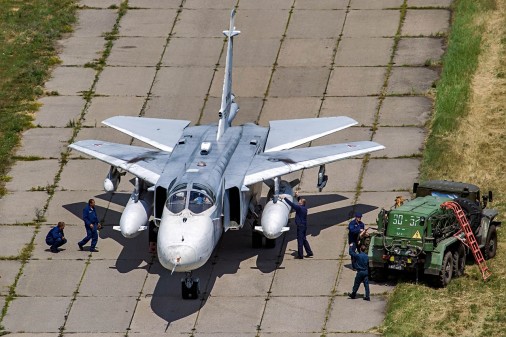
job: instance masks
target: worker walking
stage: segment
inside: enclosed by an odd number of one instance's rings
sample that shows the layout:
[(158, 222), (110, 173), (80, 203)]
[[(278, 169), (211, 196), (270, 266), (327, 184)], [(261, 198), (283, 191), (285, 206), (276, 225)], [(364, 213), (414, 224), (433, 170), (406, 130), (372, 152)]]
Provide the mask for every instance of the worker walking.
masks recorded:
[(293, 203), (284, 195), (279, 197), (280, 200), (283, 200), (294, 209), (296, 213), (295, 218), (295, 223), (297, 227), (297, 236), (298, 250), (297, 259), (303, 259), (303, 248), (305, 249), (307, 254), (306, 257), (312, 257), (313, 253), (308, 242), (306, 238), (307, 224), (307, 215), (308, 211), (306, 207), (306, 200), (299, 197), (297, 191), (294, 196), (298, 198), (298, 204)]
[(83, 210), (83, 218), (85, 225), (86, 233), (87, 233), (86, 237), (81, 240), (78, 244), (80, 250), (83, 250), (83, 246), (91, 239), (90, 252), (98, 252), (96, 245), (98, 241), (98, 230), (101, 224), (98, 222), (98, 218), (95, 207), (95, 203), (94, 199), (90, 199), (87, 206)]
[(58, 222), (57, 226), (53, 227), (48, 233), (46, 237), (46, 244), (50, 246), (50, 251), (54, 253), (59, 253), (59, 251), (61, 250), (57, 249), (68, 241), (65, 239), (63, 230), (65, 226), (65, 222)]
[(366, 246), (361, 244), (360, 248), (360, 252), (358, 254), (355, 250), (354, 245), (350, 244), (349, 249), (349, 254), (356, 259), (356, 268), (357, 272), (355, 278), (353, 287), (352, 292), (347, 295), (352, 299), (355, 299), (359, 287), (362, 282), (364, 285), (365, 291), (365, 295), (363, 300), (370, 301), (370, 295), (368, 275), (368, 256), (366, 252)]

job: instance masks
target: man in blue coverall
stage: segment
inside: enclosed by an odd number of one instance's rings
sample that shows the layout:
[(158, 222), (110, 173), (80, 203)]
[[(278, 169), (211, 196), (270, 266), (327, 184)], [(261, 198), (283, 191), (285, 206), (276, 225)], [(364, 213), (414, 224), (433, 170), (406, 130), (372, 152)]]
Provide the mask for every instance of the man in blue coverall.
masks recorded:
[(368, 276), (368, 256), (365, 252), (366, 248), (364, 244), (360, 246), (360, 253), (356, 253), (354, 244), (350, 244), (349, 249), (349, 254), (356, 259), (356, 269), (357, 271), (352, 291), (352, 292), (347, 295), (352, 299), (356, 299), (356, 294), (361, 283), (363, 283), (365, 288), (365, 295), (363, 300), (370, 301), (370, 294)]
[[(365, 233), (365, 224), (361, 221), (362, 215), (362, 214), (358, 212), (356, 213), (355, 214), (355, 219), (350, 222), (348, 227), (349, 231), (348, 236), (348, 240), (350, 245), (354, 245), (353, 249), (354, 251), (358, 248), (358, 244), (360, 236), (364, 233)], [(354, 257), (353, 256), (351, 257), (352, 263), (352, 269), (356, 270), (356, 265)]]
[(313, 253), (308, 242), (306, 238), (307, 224), (307, 215), (308, 211), (306, 207), (306, 200), (299, 197), (296, 191), (295, 195), (298, 199), (298, 204), (295, 204), (288, 199), (284, 196), (280, 196), (279, 199), (284, 201), (288, 204), (295, 210), (296, 214), (295, 219), (295, 223), (297, 227), (297, 236), (298, 250), (297, 259), (303, 259), (303, 246), (305, 249), (307, 254), (306, 257), (310, 257), (313, 256)]
[(83, 246), (91, 239), (90, 252), (97, 252), (99, 251), (95, 248), (98, 240), (98, 230), (100, 225), (98, 221), (98, 217), (96, 212), (94, 199), (90, 199), (87, 206), (83, 210), (83, 218), (85, 225), (87, 236), (81, 240), (78, 244), (80, 250), (83, 250)]
[(65, 222), (58, 222), (58, 225), (52, 228), (49, 232), (46, 237), (46, 242), (50, 247), (50, 251), (54, 253), (58, 253), (60, 249), (57, 249), (68, 241), (65, 239), (63, 230), (65, 226)]

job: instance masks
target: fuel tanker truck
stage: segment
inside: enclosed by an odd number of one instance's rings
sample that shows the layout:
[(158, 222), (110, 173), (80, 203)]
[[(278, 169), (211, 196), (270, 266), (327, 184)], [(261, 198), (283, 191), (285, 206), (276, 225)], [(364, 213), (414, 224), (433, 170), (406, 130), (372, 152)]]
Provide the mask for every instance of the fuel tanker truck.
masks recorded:
[[(434, 180), (414, 185), (413, 191), (417, 197), (391, 210), (381, 210), (377, 219), (378, 231), (372, 234), (368, 250), (370, 273), (371, 280), (381, 281), (389, 274), (394, 274), (394, 271), (415, 272), (418, 281), (419, 272), (426, 275), (430, 283), (438, 287), (446, 287), (452, 278), (463, 275), (466, 264), (466, 257), (474, 248), (470, 243), (475, 237), (474, 256), (482, 254), (483, 260), (495, 257), (497, 246), (497, 229), (502, 223), (495, 220), (498, 213), (495, 209), (487, 208), (487, 204), (492, 201), (492, 191), (481, 197), (479, 188), (471, 184), (447, 181)], [(469, 230), (474, 235), (468, 237), (461, 225), (455, 211), (447, 206), (453, 204), (447, 202), (456, 202), (462, 211), (461, 216), (466, 218)]]

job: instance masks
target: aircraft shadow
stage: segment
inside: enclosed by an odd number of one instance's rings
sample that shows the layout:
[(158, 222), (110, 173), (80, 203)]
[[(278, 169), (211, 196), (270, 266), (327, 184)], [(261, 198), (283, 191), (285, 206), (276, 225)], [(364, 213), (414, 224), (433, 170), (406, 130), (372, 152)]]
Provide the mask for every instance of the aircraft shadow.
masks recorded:
[[(216, 280), (226, 275), (236, 274), (240, 268), (241, 263), (251, 259), (256, 259), (246, 264), (264, 274), (271, 273), (283, 263), (288, 242), (296, 239), (294, 225), (291, 220), (291, 230), (277, 239), (275, 249), (263, 248), (255, 249), (251, 247), (251, 229), (246, 227), (237, 231), (229, 231), (225, 233), (215, 249), (209, 261), (202, 267), (194, 271), (192, 276), (200, 279), (200, 295), (198, 300), (182, 300), (181, 295), (181, 279), (184, 273), (176, 273), (172, 275), (170, 271), (165, 269), (148, 252), (148, 230), (133, 239), (125, 239), (120, 232), (112, 230), (112, 225), (119, 224), (121, 213), (113, 210), (96, 207), (100, 219), (104, 219), (105, 228), (100, 231), (100, 239), (111, 238), (123, 247), (117, 259), (116, 268), (121, 273), (127, 273), (138, 268), (144, 262), (149, 264), (148, 272), (152, 275), (159, 275), (158, 280), (151, 295), (149, 289), (145, 290), (144, 297), (149, 298), (152, 311), (158, 316), (167, 322), (167, 328), (172, 323), (196, 313), (203, 307), (215, 287)], [(347, 198), (335, 193), (324, 195), (305, 195), (310, 209), (308, 220), (309, 225), (307, 235), (318, 236), (323, 230), (336, 224), (348, 221), (352, 216), (355, 209), (365, 212), (374, 211), (377, 207), (365, 204), (335, 208), (315, 213), (311, 212), (311, 208), (345, 200)], [(126, 193), (116, 193), (112, 195), (105, 193), (94, 197), (125, 206), (130, 195)], [(63, 205), (67, 210), (80, 218), (86, 202)]]

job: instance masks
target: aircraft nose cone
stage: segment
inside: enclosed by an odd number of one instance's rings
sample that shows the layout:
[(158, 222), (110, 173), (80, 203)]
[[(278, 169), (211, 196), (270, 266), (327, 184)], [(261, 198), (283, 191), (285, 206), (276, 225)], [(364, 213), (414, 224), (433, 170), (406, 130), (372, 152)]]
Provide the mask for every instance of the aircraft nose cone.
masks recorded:
[(184, 270), (185, 267), (196, 263), (197, 259), (197, 255), (195, 250), (193, 247), (186, 245), (170, 245), (172, 246), (162, 247), (158, 246), (158, 254), (159, 260), (163, 267), (173, 271), (174, 267), (176, 271)]

